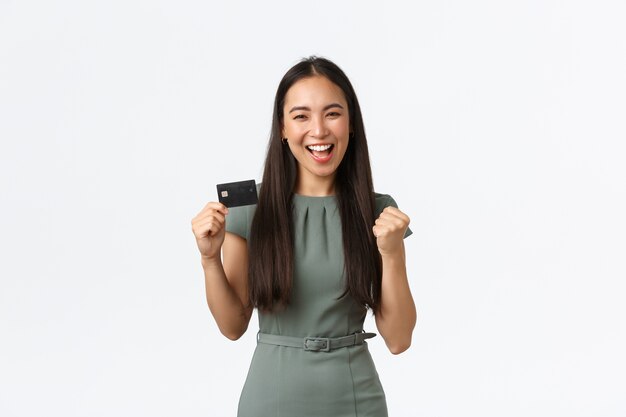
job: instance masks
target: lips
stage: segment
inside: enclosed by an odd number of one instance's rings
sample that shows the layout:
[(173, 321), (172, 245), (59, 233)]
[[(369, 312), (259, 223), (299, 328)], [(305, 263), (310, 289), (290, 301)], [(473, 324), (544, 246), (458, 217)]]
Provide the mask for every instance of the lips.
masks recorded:
[(307, 145), (306, 148), (312, 151), (319, 151), (317, 152), (324, 151), (329, 149), (334, 146), (331, 144), (320, 144), (316, 145)]
[[(320, 163), (324, 163), (330, 161), (333, 155), (333, 151), (335, 148), (334, 144), (329, 146), (325, 146), (321, 147), (314, 146), (314, 150), (309, 146), (306, 147), (314, 161)], [(325, 149), (320, 151), (315, 149)]]
[(330, 160), (333, 154), (334, 144), (326, 144), (324, 145), (310, 145), (306, 146), (306, 147), (313, 159), (317, 162), (322, 163), (326, 162)]

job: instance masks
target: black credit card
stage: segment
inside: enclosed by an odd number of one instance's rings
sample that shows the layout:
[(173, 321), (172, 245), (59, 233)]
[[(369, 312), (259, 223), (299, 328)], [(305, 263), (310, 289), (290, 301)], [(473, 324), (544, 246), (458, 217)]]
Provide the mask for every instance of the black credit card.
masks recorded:
[(234, 207), (257, 204), (258, 200), (256, 185), (255, 180), (248, 180), (244, 181), (234, 182), (229, 183), (217, 184), (218, 200), (227, 207)]

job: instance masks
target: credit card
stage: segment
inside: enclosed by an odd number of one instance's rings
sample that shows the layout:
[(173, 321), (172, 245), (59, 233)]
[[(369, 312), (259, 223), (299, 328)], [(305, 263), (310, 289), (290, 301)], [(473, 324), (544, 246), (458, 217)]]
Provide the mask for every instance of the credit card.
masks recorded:
[(245, 181), (241, 181), (221, 184), (217, 184), (217, 188), (218, 198), (221, 203), (228, 207), (234, 207), (257, 204), (258, 200), (256, 185), (255, 180), (247, 180)]

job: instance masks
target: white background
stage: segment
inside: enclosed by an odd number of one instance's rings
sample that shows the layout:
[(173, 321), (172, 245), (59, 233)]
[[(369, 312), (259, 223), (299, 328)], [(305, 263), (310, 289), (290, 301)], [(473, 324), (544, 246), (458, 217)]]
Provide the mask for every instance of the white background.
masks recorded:
[(376, 190), (391, 194), (410, 217), (414, 235), (406, 240), (410, 281), (419, 316), (410, 351), (392, 357), (379, 336), (369, 344), (386, 392), (391, 416), (463, 417), (566, 416), (626, 416), (626, 304), (626, 165), (626, 7), (622, 1), (500, 1), (392, 2), (324, 1), (239, 2), (110, 0), (106, 1), (0, 1), (0, 416), (233, 416), (255, 344), (256, 318), (243, 338), (233, 343), (220, 335), (205, 303), (203, 276), (190, 222), (207, 201), (216, 199), (215, 183), (251, 178), (260, 180), (276, 87), (284, 72), (301, 58), (315, 53), (333, 59), (349, 75), (360, 99), (369, 140)]

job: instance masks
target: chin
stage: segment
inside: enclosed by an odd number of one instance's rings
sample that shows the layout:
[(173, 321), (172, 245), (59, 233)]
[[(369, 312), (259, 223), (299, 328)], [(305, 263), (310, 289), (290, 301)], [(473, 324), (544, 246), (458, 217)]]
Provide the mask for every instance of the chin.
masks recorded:
[(315, 175), (321, 177), (327, 177), (332, 175), (336, 173), (336, 167), (331, 168), (333, 169), (317, 170), (310, 170), (308, 171)]

